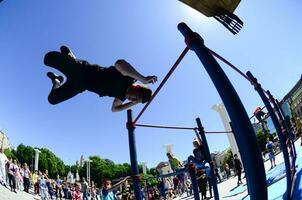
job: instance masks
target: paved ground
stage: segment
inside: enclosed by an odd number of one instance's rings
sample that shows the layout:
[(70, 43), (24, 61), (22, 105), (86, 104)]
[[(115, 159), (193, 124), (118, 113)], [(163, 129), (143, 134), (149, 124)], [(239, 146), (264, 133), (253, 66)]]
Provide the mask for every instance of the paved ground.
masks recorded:
[(10, 189), (3, 187), (5, 186), (0, 185), (0, 200), (36, 200), (41, 198), (38, 198), (32, 195), (22, 191), (15, 193), (10, 191)]
[[(223, 198), (228, 194), (229, 194), (230, 190), (236, 187), (237, 185), (237, 177), (232, 177), (227, 180), (223, 181), (223, 182), (218, 184), (218, 188), (220, 199), (231, 200), (239, 200), (247, 196), (247, 191), (232, 197)], [(283, 162), (284, 162), (282, 153), (278, 153), (280, 154), (276, 155), (276, 165), (280, 164)], [(270, 168), (271, 167), (270, 162), (268, 159), (264, 164), (265, 165), (265, 169), (267, 172)], [(183, 197), (179, 199), (191, 200), (195, 198), (193, 197), (188, 197), (190, 198)], [(300, 138), (299, 140), (295, 142), (296, 149), (298, 147), (300, 143)], [(242, 180), (243, 184), (246, 184), (246, 179), (244, 179)], [(244, 177), (244, 174), (242, 174), (242, 177)], [(213, 197), (212, 199), (214, 199)]]

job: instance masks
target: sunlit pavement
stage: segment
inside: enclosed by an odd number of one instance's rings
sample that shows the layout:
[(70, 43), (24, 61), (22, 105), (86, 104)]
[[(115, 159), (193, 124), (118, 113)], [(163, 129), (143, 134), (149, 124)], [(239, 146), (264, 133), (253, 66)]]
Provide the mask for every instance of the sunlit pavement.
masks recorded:
[[(244, 192), (235, 196), (229, 197), (224, 197), (227, 196), (230, 192), (230, 190), (234, 189), (237, 185), (237, 177), (234, 176), (218, 184), (218, 188), (219, 194), (220, 199), (233, 200), (238, 200), (244, 198), (246, 195), (247, 197), (247, 191)], [(275, 158), (276, 164), (277, 165), (282, 163), (283, 161), (284, 163), (282, 151), (281, 153), (277, 154)], [(264, 164), (266, 172), (271, 169), (271, 165), (269, 160), (266, 160)], [(178, 199), (194, 199), (194, 197), (193, 196), (189, 197), (186, 197), (186, 195), (184, 195), (180, 198), (175, 198)], [(296, 148), (298, 148), (300, 144), (301, 139), (298, 139), (295, 143)], [(243, 184), (246, 184), (246, 179), (242, 179)], [(243, 172), (242, 177), (244, 177), (244, 173)], [(207, 193), (207, 196), (209, 196), (209, 193)], [(213, 199), (215, 198), (210, 198)]]
[(7, 188), (1, 185), (0, 186), (0, 200), (33, 200), (42, 199), (40, 198), (22, 191), (17, 192), (17, 194), (13, 192), (10, 191), (9, 187)]

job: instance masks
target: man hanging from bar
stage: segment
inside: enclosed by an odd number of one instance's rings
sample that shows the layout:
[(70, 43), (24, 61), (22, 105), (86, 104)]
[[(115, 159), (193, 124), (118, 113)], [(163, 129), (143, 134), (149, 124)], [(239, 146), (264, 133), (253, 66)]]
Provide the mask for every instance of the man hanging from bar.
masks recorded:
[(64, 80), (63, 76), (58, 76), (52, 72), (48, 72), (47, 75), (51, 80), (53, 85), (47, 100), (52, 104), (57, 104), (73, 97), (86, 90), (96, 93), (101, 97), (105, 96), (114, 97), (112, 108), (112, 112), (121, 111), (130, 108), (130, 107), (139, 103), (145, 103), (150, 100), (152, 93), (150, 89), (142, 85), (134, 84), (137, 80), (144, 84), (154, 83), (158, 80), (156, 76), (143, 76), (137, 71), (126, 61), (121, 59), (116, 61), (115, 65), (107, 68), (95, 64), (91, 64), (84, 60), (80, 60), (76, 58), (69, 48), (65, 46), (61, 46), (60, 51), (62, 52), (52, 51), (47, 53), (44, 58), (44, 64), (60, 71), (66, 76), (66, 80), (63, 85)]
[(178, 0), (184, 3), (208, 17), (213, 17), (234, 34), (237, 34), (241, 29), (243, 25), (243, 22), (233, 13), (241, 1), (239, 0), (190, 0)]

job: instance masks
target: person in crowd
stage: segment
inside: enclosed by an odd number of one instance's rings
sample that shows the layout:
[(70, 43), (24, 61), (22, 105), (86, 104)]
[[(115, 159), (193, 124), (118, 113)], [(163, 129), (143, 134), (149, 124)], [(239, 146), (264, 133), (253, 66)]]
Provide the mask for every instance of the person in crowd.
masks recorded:
[(302, 128), (301, 119), (298, 117), (296, 117), (295, 120), (295, 126), (296, 134), (298, 137), (299, 135), (301, 140), (300, 143), (301, 147), (302, 145)]
[(180, 195), (181, 193), (179, 189), (179, 180), (176, 175), (174, 178), (173, 176), (173, 188), (174, 192), (176, 195)]
[(48, 192), (50, 199), (53, 199), (54, 191), (52, 183), (53, 183), (52, 179), (50, 179), (48, 174), (48, 170), (45, 170), (44, 177), (46, 179), (46, 183)]
[(218, 168), (215, 167), (214, 172), (215, 175), (217, 179), (218, 183), (222, 182), (221, 181), (221, 176), (220, 176)]
[(116, 200), (116, 190), (112, 189), (112, 184), (111, 180), (107, 179), (104, 179), (103, 183), (102, 194), (102, 200)]
[(68, 194), (69, 189), (67, 181), (67, 177), (64, 177), (63, 181), (62, 182), (62, 189), (64, 196), (65, 199), (69, 199), (69, 192)]
[(42, 200), (48, 200), (48, 193), (47, 188), (48, 190), (47, 183), (47, 178), (43, 175), (41, 175), (39, 179), (40, 179), (39, 182), (39, 190), (41, 197)]
[(31, 182), (32, 180), (32, 184), (34, 188), (34, 192), (35, 194), (39, 194), (39, 189), (37, 188), (40, 188), (36, 186), (38, 186), (37, 181), (38, 183), (38, 171), (34, 171), (36, 172), (32, 173), (31, 180), (32, 178)]
[(267, 139), (266, 147), (266, 151), (268, 155), (271, 165), (271, 169), (276, 166), (275, 159), (274, 147), (274, 143), (268, 138)]
[(168, 188), (165, 178), (160, 178), (162, 179), (159, 179), (158, 183), (157, 188), (159, 192), (159, 196), (160, 200), (162, 198), (165, 200), (166, 200)]
[(237, 154), (234, 154), (234, 162), (233, 160), (234, 164), (233, 163), (234, 167), (234, 171), (236, 172), (238, 178), (237, 183), (238, 187), (241, 183), (242, 184), (241, 176), (242, 170), (242, 164), (240, 160), (241, 159), (239, 159)]
[(16, 182), (16, 189), (19, 191), (23, 190), (22, 189), (23, 182), (23, 178), (20, 171), (21, 169), (21, 165), (16, 161), (18, 160), (14, 160), (15, 167), (16, 169), (14, 174)]
[(88, 200), (88, 188), (89, 190), (88, 186), (89, 187), (88, 183), (84, 177), (82, 179), (81, 187), (83, 196), (82, 199), (84, 200)]
[(97, 191), (96, 185), (95, 185), (94, 181), (91, 181), (90, 191), (89, 191), (91, 199), (92, 200), (98, 200)]
[[(20, 188), (21, 192), (23, 189), (24, 192), (24, 171), (23, 164), (22, 166), (20, 162), (18, 166), (19, 166), (20, 175), (20, 179), (21, 183), (19, 184), (21, 184)], [(22, 187), (22, 190), (21, 189)]]
[(8, 161), (7, 157), (4, 153), (4, 149), (2, 148), (0, 148), (0, 184), (4, 185), (5, 187), (6, 185), (6, 164)]
[(55, 187), (56, 193), (55, 191), (56, 199), (60, 199), (58, 198), (62, 199), (62, 182), (59, 175), (57, 175), (57, 178), (54, 183), (55, 183)]
[(77, 182), (77, 184), (76, 182), (74, 188), (75, 186), (75, 188), (72, 194), (72, 199), (75, 200), (82, 200), (81, 185), (81, 184)]
[(224, 165), (224, 169), (226, 176), (227, 180), (228, 179), (231, 173), (230, 168), (228, 164), (229, 163), (225, 163)]
[(23, 176), (24, 186), (24, 191), (28, 193), (29, 193), (30, 183), (31, 173), (26, 162), (25, 164), (24, 162), (23, 167), (24, 172)]
[(207, 176), (204, 169), (198, 169), (197, 172), (197, 178), (199, 189), (201, 193), (202, 200), (206, 199), (207, 185), (208, 179), (207, 181)]
[(130, 194), (131, 190), (130, 189), (130, 185), (129, 185), (127, 180), (123, 183), (121, 191), (122, 195), (122, 200), (130, 200)]
[(9, 183), (11, 191), (17, 193), (16, 190), (16, 186), (15, 173), (16, 167), (12, 159), (9, 159), (9, 168), (8, 173)]

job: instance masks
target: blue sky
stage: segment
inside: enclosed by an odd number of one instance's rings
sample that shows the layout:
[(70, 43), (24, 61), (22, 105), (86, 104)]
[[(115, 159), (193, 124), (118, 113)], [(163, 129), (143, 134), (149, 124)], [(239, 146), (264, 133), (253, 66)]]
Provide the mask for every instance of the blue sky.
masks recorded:
[[(268, 0), (242, 1), (235, 12), (244, 22), (244, 26), (238, 35), (233, 35), (214, 19), (206, 17), (176, 0), (129, 1), (69, 0), (43, 0), (11, 1), (7, 0), (0, 3), (0, 62), (1, 70), (0, 89), (1, 93), (0, 104), (1, 111), (0, 120), (0, 127), (9, 137), (14, 147), (21, 143), (28, 145), (48, 148), (61, 158), (68, 164), (73, 164), (81, 156), (98, 155), (112, 160), (117, 163), (129, 162), (129, 151), (126, 124), (126, 112), (113, 113), (110, 111), (112, 99), (107, 97), (100, 98), (95, 94), (86, 92), (56, 106), (50, 105), (46, 98), (52, 86), (45, 74), (49, 71), (55, 71), (43, 65), (43, 55), (49, 51), (56, 50), (63, 44), (69, 46), (77, 57), (105, 66), (110, 66), (119, 58), (125, 59), (138, 69), (144, 75), (157, 75), (160, 82), (185, 47), (184, 38), (177, 29), (178, 22), (186, 22), (191, 29), (203, 37), (206, 45), (226, 58), (244, 72), (249, 70), (254, 74), (265, 89), (269, 89), (275, 97), (282, 98), (293, 86), (301, 75), (302, 31), (299, 10), (302, 3), (298, 0), (288, 2)], [(205, 70), (193, 52), (189, 52), (180, 65), (141, 118), (139, 123), (173, 125), (195, 127), (195, 118), (200, 117), (206, 131), (224, 130), (219, 115), (211, 109), (212, 105), (222, 102)], [(138, 162), (146, 161), (149, 168), (155, 166), (158, 162), (166, 160), (164, 144), (173, 144), (173, 152), (183, 160), (192, 152), (193, 132), (168, 130), (136, 128)], [(263, 105), (253, 88), (248, 82), (222, 63), (223, 68), (237, 91), (248, 113), (252, 114), (255, 107)], [(225, 135), (208, 135), (208, 142), (212, 151), (225, 149), (229, 146)], [(143, 106), (140, 105), (132, 109), (135, 117)], [(156, 90), (157, 84), (150, 87)]]

